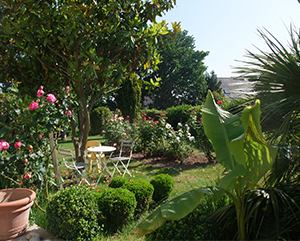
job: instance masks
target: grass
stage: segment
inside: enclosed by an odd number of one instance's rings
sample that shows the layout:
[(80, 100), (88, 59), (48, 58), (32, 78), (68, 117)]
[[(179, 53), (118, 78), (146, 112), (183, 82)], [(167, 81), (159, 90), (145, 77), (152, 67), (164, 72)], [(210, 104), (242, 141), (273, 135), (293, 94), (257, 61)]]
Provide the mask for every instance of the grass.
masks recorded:
[[(211, 165), (204, 167), (199, 167), (194, 169), (182, 170), (179, 168), (175, 168), (168, 166), (159, 168), (142, 160), (134, 159), (135, 155), (134, 154), (128, 169), (132, 173), (132, 177), (126, 176), (126, 177), (144, 179), (150, 182), (151, 179), (156, 175), (162, 173), (167, 173), (172, 177), (174, 184), (174, 188), (170, 195), (170, 199), (171, 199), (191, 189), (198, 187), (210, 185), (214, 185), (220, 176), (223, 170), (222, 165)], [(138, 237), (136, 233), (136, 226), (139, 221), (130, 224), (125, 227), (123, 232), (108, 237), (100, 233), (97, 240), (112, 240), (116, 241), (121, 240), (145, 240), (145, 237)], [(32, 206), (31, 220), (41, 227), (46, 228), (46, 214), (38, 209), (36, 205)], [(74, 150), (74, 146), (69, 137), (67, 140), (58, 140), (58, 147), (61, 148)], [(42, 208), (46, 209), (46, 202), (43, 202), (44, 198), (41, 193), (37, 193), (37, 201)], [(109, 184), (109, 179), (103, 177), (97, 186), (104, 186)], [(100, 136), (91, 136), (88, 140), (99, 140), (102, 144), (105, 140)], [(66, 174), (66, 169), (63, 163), (60, 167), (64, 178)], [(61, 160), (60, 154), (58, 152), (58, 159)], [(57, 190), (52, 190), (53, 195)], [(146, 214), (141, 218), (145, 218), (148, 214)]]

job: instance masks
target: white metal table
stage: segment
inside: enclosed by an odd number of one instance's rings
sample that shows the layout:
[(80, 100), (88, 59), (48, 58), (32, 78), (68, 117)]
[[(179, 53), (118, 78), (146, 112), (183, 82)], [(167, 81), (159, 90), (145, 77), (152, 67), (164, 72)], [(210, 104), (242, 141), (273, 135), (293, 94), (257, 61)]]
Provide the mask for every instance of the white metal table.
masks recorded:
[[(103, 173), (106, 172), (110, 175), (111, 175), (111, 173), (108, 168), (107, 165), (109, 159), (105, 159), (108, 161), (104, 162), (100, 154), (107, 152), (109, 152), (111, 153), (110, 156), (111, 157), (113, 153), (116, 149), (115, 147), (111, 146), (95, 146), (87, 148), (88, 151), (93, 152), (96, 157), (97, 161), (101, 168), (101, 171), (98, 166), (98, 165), (95, 166), (92, 173), (92, 174), (91, 178), (96, 170), (100, 170), (101, 172), (101, 173), (96, 183), (96, 185), (97, 185)], [(96, 154), (98, 153), (99, 155)]]

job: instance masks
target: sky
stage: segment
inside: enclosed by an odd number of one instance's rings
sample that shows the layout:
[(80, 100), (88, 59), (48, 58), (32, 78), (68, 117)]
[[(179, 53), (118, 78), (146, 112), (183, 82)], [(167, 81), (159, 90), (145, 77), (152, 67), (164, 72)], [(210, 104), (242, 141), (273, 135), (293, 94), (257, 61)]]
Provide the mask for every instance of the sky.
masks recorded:
[[(165, 20), (169, 23), (174, 22), (181, 22), (181, 30), (188, 30), (188, 35), (193, 36), (195, 40), (195, 50), (204, 51), (209, 51), (209, 55), (203, 60), (208, 72), (214, 71), (218, 77), (226, 77), (237, 76), (234, 68), (242, 65), (239, 61), (247, 60), (246, 56), (246, 49), (258, 54), (260, 52), (255, 47), (268, 52), (268, 47), (264, 41), (259, 35), (257, 30), (265, 28), (273, 34), (285, 47), (290, 43), (289, 31), (291, 24), (298, 27), (300, 23), (300, 5), (297, 0), (178, 0), (175, 8), (165, 14), (160, 20)], [(171, 28), (171, 24), (167, 25)]]

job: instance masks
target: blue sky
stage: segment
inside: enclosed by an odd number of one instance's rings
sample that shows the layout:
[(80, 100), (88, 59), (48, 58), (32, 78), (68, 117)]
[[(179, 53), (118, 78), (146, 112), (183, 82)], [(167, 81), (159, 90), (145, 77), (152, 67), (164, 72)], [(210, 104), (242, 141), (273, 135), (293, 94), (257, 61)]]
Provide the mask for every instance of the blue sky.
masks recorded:
[(300, 5), (297, 0), (177, 0), (177, 4), (175, 8), (165, 14), (160, 20), (164, 19), (168, 22), (181, 22), (181, 26), (182, 30), (187, 30), (189, 35), (193, 36), (195, 40), (196, 50), (201, 50), (210, 52), (204, 61), (208, 72), (214, 70), (218, 77), (226, 77), (235, 76), (233, 67), (237, 67), (241, 64), (234, 60), (245, 60), (246, 49), (258, 53), (254, 46), (256, 46), (263, 50), (269, 50), (263, 40), (258, 34), (257, 29), (267, 28), (271, 33), (287, 47), (289, 40), (288, 29), (291, 23), (299, 27), (300, 21)]

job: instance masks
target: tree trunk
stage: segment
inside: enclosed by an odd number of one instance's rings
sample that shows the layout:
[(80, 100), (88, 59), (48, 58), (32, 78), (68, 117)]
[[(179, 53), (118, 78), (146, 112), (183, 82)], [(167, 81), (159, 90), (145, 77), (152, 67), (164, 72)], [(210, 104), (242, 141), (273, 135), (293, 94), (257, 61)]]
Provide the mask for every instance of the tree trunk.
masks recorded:
[(71, 121), (72, 133), (72, 140), (75, 150), (76, 161), (79, 162), (85, 162), (86, 160), (86, 145), (90, 129), (90, 113), (89, 113), (92, 107), (92, 103), (91, 102), (89, 106), (87, 106), (85, 98), (84, 87), (83, 85), (79, 85), (79, 91), (78, 96), (80, 100), (79, 102), (78, 111), (78, 130), (79, 128), (78, 139), (76, 136), (76, 124), (74, 120)]

